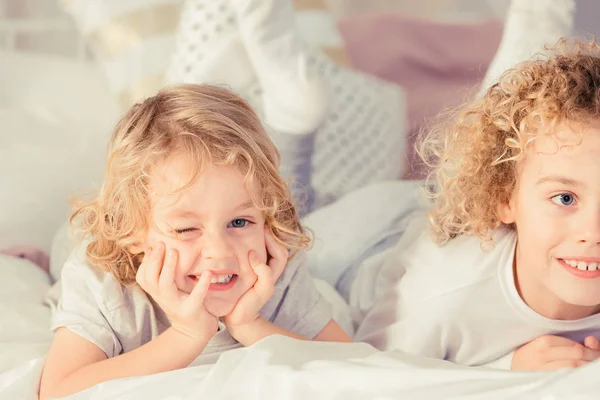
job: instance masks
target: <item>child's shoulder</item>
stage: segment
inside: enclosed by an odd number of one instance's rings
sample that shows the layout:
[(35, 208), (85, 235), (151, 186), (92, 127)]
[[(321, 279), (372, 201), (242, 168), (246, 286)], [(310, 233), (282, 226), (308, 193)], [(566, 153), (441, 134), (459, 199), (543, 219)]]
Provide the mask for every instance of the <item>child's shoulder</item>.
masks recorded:
[(396, 263), (403, 268), (403, 285), (425, 287), (438, 294), (482, 283), (499, 276), (499, 269), (506, 265), (512, 265), (516, 236), (513, 230), (505, 229), (500, 229), (490, 232), (494, 242), (488, 242), (476, 236), (465, 235), (454, 238), (444, 245), (437, 244), (428, 230), (424, 228), (414, 240), (396, 255)]
[(69, 287), (78, 286), (79, 290), (83, 289), (88, 290), (96, 298), (104, 303), (108, 309), (121, 307), (125, 297), (130, 297), (129, 292), (135, 288), (124, 286), (118, 281), (113, 274), (92, 264), (88, 258), (86, 251), (90, 241), (83, 241), (77, 245), (66, 261), (61, 272), (60, 279), (63, 290), (69, 290)]
[(307, 262), (307, 255), (305, 251), (301, 250), (291, 251), (289, 257), (288, 262), (281, 275), (278, 279), (275, 284), (276, 289), (285, 290), (288, 286), (296, 284), (298, 280), (298, 274), (303, 275), (304, 273), (309, 274)]
[[(424, 267), (418, 265), (426, 261), (425, 267), (434, 268), (453, 269), (459, 268), (463, 269), (468, 265), (476, 264), (481, 265), (496, 265), (499, 260), (506, 258), (507, 254), (513, 251), (516, 240), (515, 232), (504, 227), (490, 232), (490, 241), (474, 235), (461, 235), (443, 244), (436, 243), (429, 229), (422, 229), (410, 244), (406, 246), (400, 254), (406, 264), (406, 268), (415, 267)], [(418, 261), (418, 263), (411, 262)]]
[[(446, 310), (461, 309), (456, 306), (464, 301), (464, 296), (473, 293), (484, 293), (494, 296), (497, 292), (494, 288), (499, 289), (500, 268), (512, 262), (515, 239), (514, 232), (503, 229), (493, 232), (495, 247), (489, 250), (483, 247), (484, 243), (480, 237), (466, 236), (458, 237), (441, 246), (436, 243), (426, 223), (417, 231), (407, 231), (408, 236), (405, 243), (400, 242), (388, 259), (377, 279), (377, 286), (383, 297), (382, 306), (391, 299), (401, 299), (402, 307), (418, 306), (423, 308), (426, 303), (434, 309), (442, 308)], [(448, 311), (447, 316), (454, 315)]]
[(65, 275), (74, 275), (91, 282), (95, 281), (102, 282), (114, 279), (114, 277), (109, 272), (95, 266), (89, 261), (87, 254), (87, 248), (92, 241), (86, 240), (78, 244), (73, 250), (65, 262), (61, 275), (62, 279)]

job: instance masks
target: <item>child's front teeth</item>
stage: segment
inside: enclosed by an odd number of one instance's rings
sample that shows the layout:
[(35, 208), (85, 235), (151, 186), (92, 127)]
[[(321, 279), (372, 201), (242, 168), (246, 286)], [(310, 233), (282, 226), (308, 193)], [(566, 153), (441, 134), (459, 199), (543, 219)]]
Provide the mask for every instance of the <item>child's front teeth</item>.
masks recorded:
[(211, 281), (211, 283), (215, 283), (222, 284), (230, 282), (233, 277), (233, 274), (230, 274), (226, 275), (218, 275), (212, 276)]
[(564, 260), (564, 262), (574, 268), (585, 271), (585, 270), (592, 271), (599, 269), (600, 265), (597, 263), (593, 262), (587, 263), (582, 261), (572, 260)]

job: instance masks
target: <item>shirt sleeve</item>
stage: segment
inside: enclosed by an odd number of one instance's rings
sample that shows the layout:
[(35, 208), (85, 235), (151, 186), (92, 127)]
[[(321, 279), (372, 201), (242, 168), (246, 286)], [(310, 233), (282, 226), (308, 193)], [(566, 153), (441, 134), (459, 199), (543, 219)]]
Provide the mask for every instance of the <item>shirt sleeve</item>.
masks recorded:
[(110, 358), (121, 353), (121, 345), (111, 326), (109, 318), (110, 313), (103, 300), (106, 286), (112, 284), (104, 279), (108, 274), (89, 265), (75, 260), (69, 260), (65, 265), (61, 274), (61, 279), (57, 284), (62, 287), (58, 292), (58, 299), (51, 321), (51, 329), (54, 333), (58, 328), (63, 327), (97, 346)]
[(333, 319), (333, 310), (331, 305), (322, 295), (316, 286), (305, 262), (305, 254), (301, 253), (289, 262), (284, 273), (275, 286), (275, 291), (271, 299), (261, 311), (262, 316), (279, 326), (295, 333), (312, 339)]

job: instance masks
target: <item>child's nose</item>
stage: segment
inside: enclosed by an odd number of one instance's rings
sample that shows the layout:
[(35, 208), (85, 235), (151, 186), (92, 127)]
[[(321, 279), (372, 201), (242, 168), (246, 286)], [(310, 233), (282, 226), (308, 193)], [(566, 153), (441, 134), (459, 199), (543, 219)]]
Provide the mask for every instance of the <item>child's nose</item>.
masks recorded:
[(206, 259), (219, 259), (228, 258), (233, 255), (232, 243), (231, 245), (230, 240), (225, 234), (221, 233), (208, 233), (210, 234), (205, 234), (202, 243), (202, 257)]
[(592, 244), (600, 244), (600, 208), (594, 210), (589, 212), (578, 221), (579, 229), (578, 235), (579, 233), (578, 241), (583, 243)]

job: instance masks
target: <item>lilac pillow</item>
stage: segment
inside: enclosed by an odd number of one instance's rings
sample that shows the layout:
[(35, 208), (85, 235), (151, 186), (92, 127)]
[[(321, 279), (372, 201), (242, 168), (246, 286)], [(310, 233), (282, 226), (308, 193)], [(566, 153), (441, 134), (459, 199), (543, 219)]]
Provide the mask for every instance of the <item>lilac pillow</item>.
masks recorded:
[(413, 142), (415, 136), (425, 120), (438, 114), (444, 109), (455, 106), (473, 94), (473, 89), (482, 79), (498, 47), (502, 34), (503, 24), (501, 20), (491, 19), (469, 24), (452, 24), (408, 18), (397, 14), (387, 13), (381, 14), (362, 15), (340, 19), (337, 24), (346, 44), (346, 48), (352, 64), (357, 69), (397, 84), (404, 88), (408, 94), (408, 136), (407, 155), (412, 164), (408, 177), (421, 177), (423, 172), (414, 161)]

